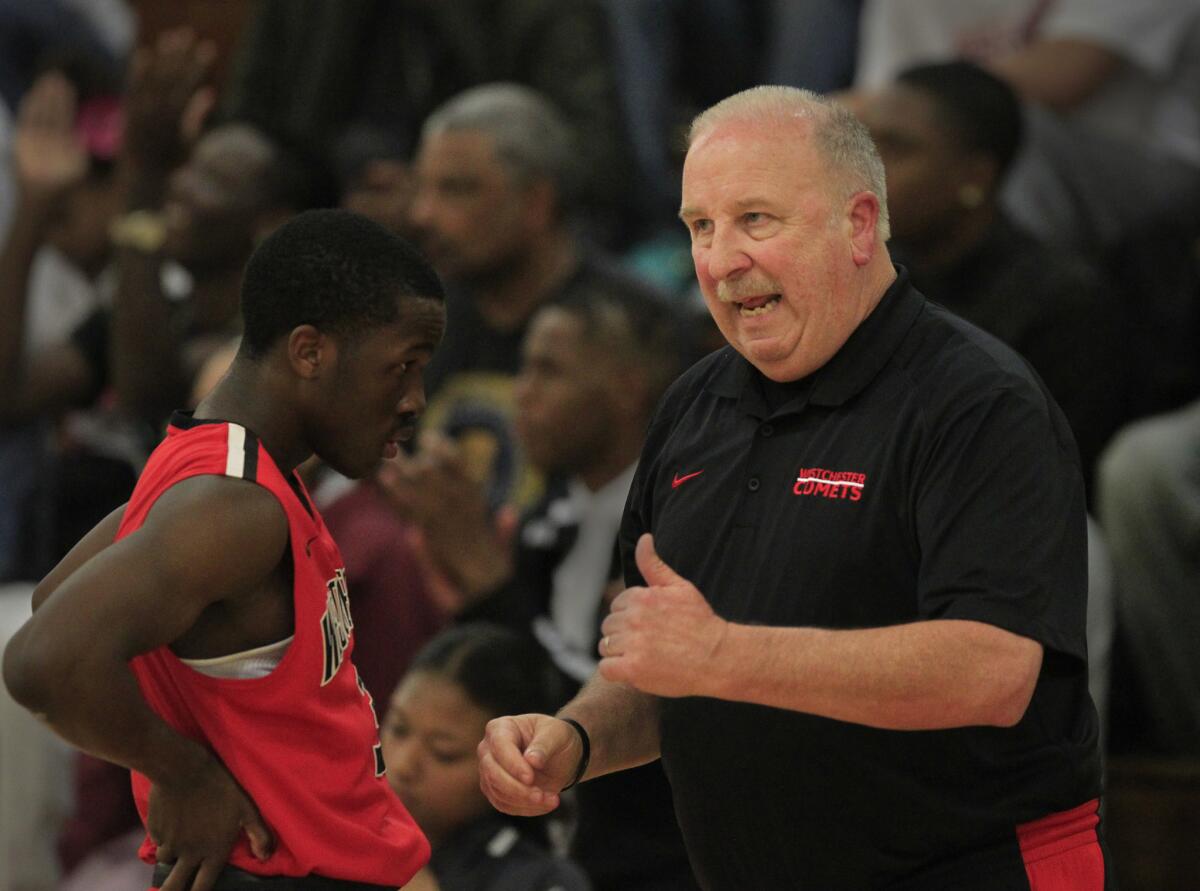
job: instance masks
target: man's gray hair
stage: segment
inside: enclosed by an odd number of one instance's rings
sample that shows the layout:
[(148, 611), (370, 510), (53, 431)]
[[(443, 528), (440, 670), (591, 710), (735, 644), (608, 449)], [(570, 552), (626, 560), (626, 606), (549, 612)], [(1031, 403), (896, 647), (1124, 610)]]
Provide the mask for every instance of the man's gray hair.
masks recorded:
[(890, 237), (884, 165), (869, 131), (848, 108), (812, 91), (793, 87), (768, 85), (751, 88), (728, 97), (696, 116), (689, 129), (687, 143), (689, 147), (698, 139), (721, 124), (737, 121), (777, 125), (791, 119), (807, 119), (813, 122), (813, 140), (818, 152), (837, 175), (845, 198), (863, 189), (877, 195), (880, 207), (876, 231), (884, 242)]
[(573, 133), (565, 118), (548, 98), (535, 90), (517, 83), (499, 82), (471, 88), (450, 99), (429, 115), (422, 128), (422, 140), (446, 131), (477, 131), (492, 137), (498, 158), (512, 173), (517, 182), (524, 185), (540, 179), (549, 179), (557, 186), (561, 206), (569, 207), (577, 192), (578, 172), (576, 168)]

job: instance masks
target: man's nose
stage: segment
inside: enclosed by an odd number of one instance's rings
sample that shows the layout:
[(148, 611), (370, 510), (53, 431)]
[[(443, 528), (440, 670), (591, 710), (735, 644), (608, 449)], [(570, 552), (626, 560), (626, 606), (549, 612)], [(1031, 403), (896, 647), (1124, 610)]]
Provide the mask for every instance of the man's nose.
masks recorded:
[(409, 413), (419, 416), (423, 413), (426, 407), (426, 395), (423, 383), (423, 377), (418, 375), (415, 380), (406, 390), (403, 397), (397, 406), (397, 413), (402, 415)]
[(742, 237), (733, 229), (715, 232), (711, 241), (707, 247), (705, 259), (709, 276), (717, 281), (734, 278), (749, 269), (752, 265), (751, 257), (745, 252)]

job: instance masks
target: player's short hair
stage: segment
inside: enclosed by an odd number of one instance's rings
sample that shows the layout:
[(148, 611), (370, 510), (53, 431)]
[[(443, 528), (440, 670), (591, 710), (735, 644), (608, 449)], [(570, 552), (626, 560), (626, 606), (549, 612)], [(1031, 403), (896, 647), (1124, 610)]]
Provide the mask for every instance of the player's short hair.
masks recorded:
[(1017, 153), (1023, 137), (1023, 123), (1020, 102), (1015, 92), (1007, 82), (978, 65), (965, 59), (918, 65), (904, 70), (897, 75), (896, 83), (920, 91), (934, 102), (939, 120), (963, 146), (971, 150), (980, 151), (994, 158), (1001, 175), (1009, 168)]
[(434, 270), (415, 247), (382, 226), (358, 214), (336, 208), (303, 212), (285, 223), (259, 245), (248, 262), (241, 291), (241, 305), (244, 328), (241, 351), (250, 358), (259, 358), (297, 326), (310, 324), (323, 331), (351, 339), (364, 330), (393, 322), (398, 318), (398, 297), (444, 300), (444, 289)]

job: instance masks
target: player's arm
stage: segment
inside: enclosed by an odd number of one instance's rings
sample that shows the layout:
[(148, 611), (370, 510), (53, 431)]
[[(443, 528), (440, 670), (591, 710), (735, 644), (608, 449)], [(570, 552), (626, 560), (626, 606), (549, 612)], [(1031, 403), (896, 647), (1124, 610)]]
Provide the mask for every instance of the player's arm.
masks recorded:
[(84, 536), (42, 580), (35, 588), (32, 597), (32, 607), (34, 611), (68, 578), (89, 560), (114, 542), (117, 533), (126, 508), (125, 503), (113, 511)]
[(659, 558), (648, 535), (637, 545), (637, 564), (648, 586), (628, 589), (618, 597), (602, 627), (600, 674), (611, 681), (628, 684), (650, 693), (671, 696), (700, 695), (783, 708), (881, 728), (917, 730), (982, 725), (1008, 726), (1019, 722), (1033, 695), (1044, 652), (1036, 641), (981, 622), (961, 620), (925, 621), (883, 628), (848, 630), (754, 626), (727, 622), (714, 613), (701, 593)]
[[(154, 785), (149, 829), (160, 847), (160, 858), (180, 864), (164, 889), (209, 888), (240, 831), (246, 829), (257, 851), (264, 854), (270, 840), (252, 803), (206, 749), (176, 733), (146, 705), (128, 663), (130, 659), (180, 638), (208, 605), (258, 589), (280, 563), (288, 543), (288, 527), (281, 506), (269, 492), (251, 483), (206, 475), (178, 483), (160, 497), (140, 529), (90, 557), (62, 580), (10, 642), (4, 658), (4, 679), (14, 698), (46, 721), (59, 735), (79, 748), (144, 773)], [(195, 886), (187, 884), (198, 868)]]

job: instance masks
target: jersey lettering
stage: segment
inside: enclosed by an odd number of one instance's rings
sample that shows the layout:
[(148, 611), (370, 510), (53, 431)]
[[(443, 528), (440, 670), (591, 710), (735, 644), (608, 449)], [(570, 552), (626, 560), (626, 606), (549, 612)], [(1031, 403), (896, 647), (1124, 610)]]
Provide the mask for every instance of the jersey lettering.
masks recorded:
[(816, 496), (834, 499), (847, 499), (851, 501), (861, 501), (867, 480), (866, 474), (849, 471), (832, 471), (822, 468), (800, 468), (792, 492), (798, 496)]
[(353, 624), (349, 606), (349, 596), (344, 569), (338, 569), (334, 577), (327, 582), (327, 598), (326, 609), (321, 620), (322, 633), (324, 644), (324, 665), (321, 686), (328, 684), (337, 673), (344, 659), (345, 653), (349, 645)]

